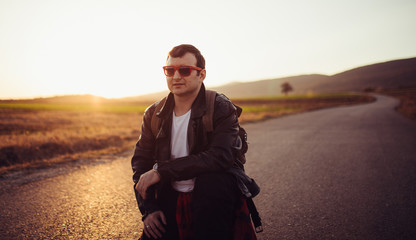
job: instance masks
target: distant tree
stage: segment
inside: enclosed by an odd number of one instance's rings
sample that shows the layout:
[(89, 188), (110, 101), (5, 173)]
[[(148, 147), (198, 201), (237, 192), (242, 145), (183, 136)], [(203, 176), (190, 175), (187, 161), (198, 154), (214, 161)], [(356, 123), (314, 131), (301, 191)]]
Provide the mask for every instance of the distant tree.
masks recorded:
[(281, 84), (281, 92), (287, 96), (290, 91), (293, 91), (293, 87), (287, 82), (285, 82)]

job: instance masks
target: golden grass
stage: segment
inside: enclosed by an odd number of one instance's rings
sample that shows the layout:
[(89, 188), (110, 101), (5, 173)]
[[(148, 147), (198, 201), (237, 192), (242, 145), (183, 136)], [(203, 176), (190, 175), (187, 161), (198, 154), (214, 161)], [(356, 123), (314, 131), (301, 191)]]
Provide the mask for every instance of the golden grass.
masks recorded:
[(243, 113), (240, 119), (240, 123), (250, 122), (254, 122), (276, 117), (308, 111), (331, 107), (349, 105), (361, 103), (370, 102), (374, 100), (374, 98), (366, 95), (342, 93), (340, 94), (329, 94), (296, 96), (284, 97), (268, 98), (246, 99), (236, 99), (232, 101), (243, 108)]
[(397, 108), (397, 111), (416, 122), (416, 88), (407, 88), (405, 89), (383, 90), (379, 92), (379, 93), (395, 97), (396, 98), (400, 99), (400, 104)]
[[(81, 159), (88, 159), (93, 160), (104, 154), (118, 154), (127, 150), (132, 150), (140, 134), (141, 119), (145, 106), (139, 103), (135, 104), (97, 106), (76, 104), (72, 105), (44, 104), (27, 103), (23, 104), (13, 103), (1, 103), (0, 108), (0, 174), (17, 169), (45, 167), (59, 163), (72, 162)], [(236, 99), (234, 102), (243, 108), (243, 113), (240, 119), (241, 123), (260, 121), (269, 118), (321, 108), (372, 101), (372, 98), (362, 95), (336, 95), (331, 97), (326, 96), (255, 99)]]
[(64, 111), (27, 111), (8, 109), (0, 109), (0, 173), (18, 167), (45, 165), (45, 161), (54, 162), (71, 161), (75, 158), (90, 157), (92, 152), (103, 154), (118, 152), (125, 150), (132, 147), (139, 136), (139, 132), (141, 115), (136, 113), (126, 113), (120, 114), (116, 113)]
[(0, 104), (0, 109), (28, 110), (33, 111), (64, 111), (87, 112), (99, 112), (122, 113), (136, 113), (138, 112), (143, 113), (148, 106), (141, 104), (134, 105), (136, 104), (70, 104), (48, 103), (35, 103), (37, 102), (29, 103), (21, 103), (5, 102)]

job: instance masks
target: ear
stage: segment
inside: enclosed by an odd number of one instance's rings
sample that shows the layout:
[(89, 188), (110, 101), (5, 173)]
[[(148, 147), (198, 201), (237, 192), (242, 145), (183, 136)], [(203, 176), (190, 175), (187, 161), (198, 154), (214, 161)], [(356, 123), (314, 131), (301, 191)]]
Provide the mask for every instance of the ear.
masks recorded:
[(201, 82), (203, 82), (206, 76), (206, 70), (204, 69), (200, 71), (199, 77)]

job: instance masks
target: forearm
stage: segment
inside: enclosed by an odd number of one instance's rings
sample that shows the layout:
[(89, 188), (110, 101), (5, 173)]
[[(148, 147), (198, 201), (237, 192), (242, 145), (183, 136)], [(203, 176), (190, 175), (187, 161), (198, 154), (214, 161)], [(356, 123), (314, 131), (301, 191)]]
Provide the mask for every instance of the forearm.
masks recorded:
[(148, 190), (148, 196), (145, 201), (136, 190), (136, 186), (139, 181), (140, 177), (145, 173), (151, 169), (155, 161), (153, 158), (154, 146), (154, 137), (150, 129), (150, 123), (151, 111), (146, 111), (143, 117), (141, 128), (141, 134), (139, 139), (135, 147), (134, 154), (131, 160), (131, 164), (133, 172), (133, 179), (135, 191), (136, 198), (140, 210), (142, 215), (147, 214), (154, 211), (159, 209), (156, 202), (155, 195), (155, 187), (150, 187)]

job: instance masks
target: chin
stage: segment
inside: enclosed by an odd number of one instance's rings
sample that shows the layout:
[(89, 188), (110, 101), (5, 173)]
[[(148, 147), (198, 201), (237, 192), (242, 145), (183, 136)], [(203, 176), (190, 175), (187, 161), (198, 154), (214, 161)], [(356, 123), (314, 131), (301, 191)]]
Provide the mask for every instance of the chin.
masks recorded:
[(186, 92), (178, 91), (172, 91), (173, 94), (179, 96), (184, 96), (188, 94)]

